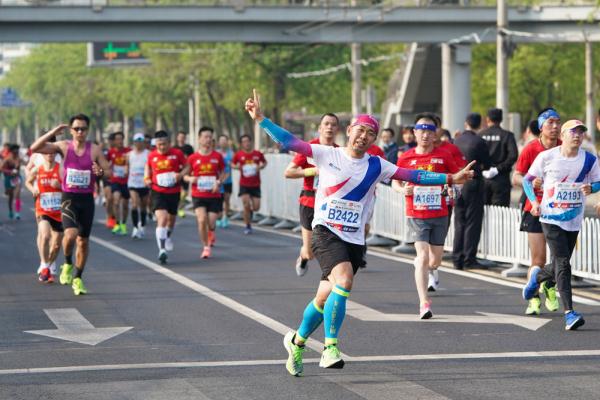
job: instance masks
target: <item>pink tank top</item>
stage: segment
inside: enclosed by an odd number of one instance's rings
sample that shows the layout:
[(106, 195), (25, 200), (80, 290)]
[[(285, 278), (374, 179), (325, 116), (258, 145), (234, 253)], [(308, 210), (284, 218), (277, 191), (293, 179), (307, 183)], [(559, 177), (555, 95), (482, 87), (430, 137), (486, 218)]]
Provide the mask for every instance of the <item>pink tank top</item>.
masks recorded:
[(76, 153), (71, 140), (68, 145), (67, 153), (63, 162), (63, 172), (62, 191), (72, 193), (94, 193), (95, 175), (92, 170), (92, 156), (91, 156), (92, 142), (86, 142), (84, 154), (79, 157)]

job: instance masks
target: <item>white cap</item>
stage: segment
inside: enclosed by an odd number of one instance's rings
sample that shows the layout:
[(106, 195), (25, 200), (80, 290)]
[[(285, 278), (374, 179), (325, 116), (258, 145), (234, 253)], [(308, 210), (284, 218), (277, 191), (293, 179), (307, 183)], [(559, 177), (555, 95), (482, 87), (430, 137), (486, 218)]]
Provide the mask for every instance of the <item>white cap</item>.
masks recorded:
[(145, 137), (143, 133), (135, 133), (133, 136), (133, 141), (144, 141), (145, 139)]

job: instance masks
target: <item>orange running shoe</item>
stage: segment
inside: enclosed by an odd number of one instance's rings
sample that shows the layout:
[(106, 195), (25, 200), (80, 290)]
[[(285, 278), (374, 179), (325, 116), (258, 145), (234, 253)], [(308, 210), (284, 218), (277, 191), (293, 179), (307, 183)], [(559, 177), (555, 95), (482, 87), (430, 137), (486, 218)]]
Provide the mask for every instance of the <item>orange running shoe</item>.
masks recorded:
[(208, 241), (210, 246), (213, 247), (216, 242), (216, 236), (214, 231), (210, 231), (209, 229), (208, 234)]
[(116, 223), (116, 219), (113, 217), (109, 217), (106, 222), (106, 227), (109, 229), (113, 229), (115, 227)]

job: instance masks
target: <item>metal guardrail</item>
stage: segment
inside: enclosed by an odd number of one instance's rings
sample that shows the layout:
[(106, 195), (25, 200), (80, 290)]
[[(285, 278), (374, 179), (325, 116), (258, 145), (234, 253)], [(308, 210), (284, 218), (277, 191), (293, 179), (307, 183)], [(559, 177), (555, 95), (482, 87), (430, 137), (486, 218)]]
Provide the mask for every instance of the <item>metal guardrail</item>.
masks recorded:
[[(526, 233), (519, 231), (521, 214), (519, 209), (486, 205), (481, 237), (478, 250), (478, 258), (511, 264), (531, 265)], [(298, 198), (302, 185), (302, 179), (286, 179), (283, 174), (292, 157), (286, 154), (267, 154), (268, 167), (261, 171), (262, 188), (262, 202), (259, 213), (265, 216), (299, 222), (298, 207)], [(371, 232), (380, 236), (398, 241), (406, 241), (408, 233), (408, 228), (404, 197), (388, 186), (380, 184), (376, 192), (377, 198), (373, 217), (371, 221)], [(585, 217), (577, 245), (572, 258), (572, 274), (579, 277), (600, 281), (600, 219)], [(241, 202), (237, 196), (239, 177), (239, 171), (233, 170), (233, 184), (232, 209), (241, 210)], [(444, 249), (451, 252), (454, 235), (454, 219), (452, 219)]]

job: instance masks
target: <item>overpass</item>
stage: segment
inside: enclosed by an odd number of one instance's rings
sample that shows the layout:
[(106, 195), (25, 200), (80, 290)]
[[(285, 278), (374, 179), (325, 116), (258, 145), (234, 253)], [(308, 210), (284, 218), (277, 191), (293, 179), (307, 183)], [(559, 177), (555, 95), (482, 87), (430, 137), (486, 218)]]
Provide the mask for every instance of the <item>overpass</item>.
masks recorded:
[[(236, 5), (220, 6), (169, 6), (149, 5), (115, 6), (105, 1), (93, 0), (87, 5), (12, 5), (5, 0), (0, 2), (0, 41), (5, 42), (73, 42), (104, 41), (186, 42), (335, 43), (373, 43), (396, 42), (440, 43), (449, 42), (495, 42), (496, 7), (464, 7), (460, 6), (402, 7), (378, 5), (372, 7), (278, 6), (248, 6), (241, 2)], [(585, 36), (592, 41), (600, 41), (600, 11), (594, 6), (550, 6), (514, 8), (509, 9), (510, 29), (520, 33), (510, 35), (517, 42), (541, 40), (545, 42), (582, 42)]]

